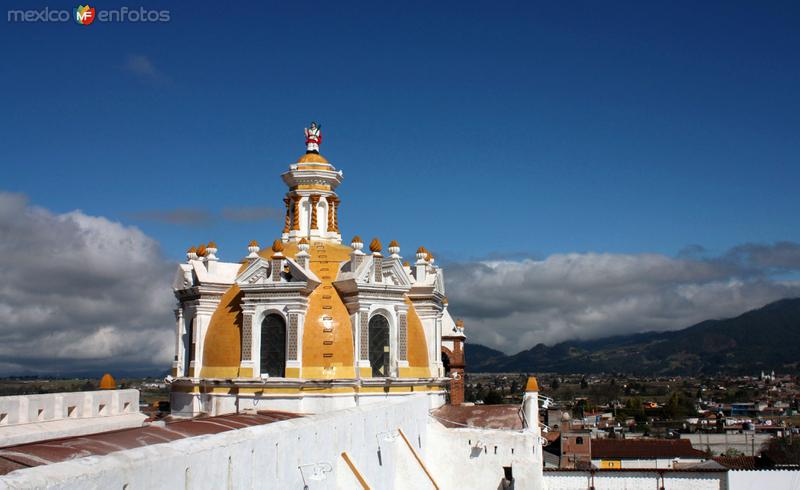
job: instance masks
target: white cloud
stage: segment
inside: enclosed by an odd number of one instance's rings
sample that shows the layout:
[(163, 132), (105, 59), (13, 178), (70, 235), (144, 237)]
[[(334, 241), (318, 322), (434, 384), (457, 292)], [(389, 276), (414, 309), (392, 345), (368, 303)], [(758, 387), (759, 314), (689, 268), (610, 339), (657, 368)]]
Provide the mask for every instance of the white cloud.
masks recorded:
[(653, 330), (671, 330), (683, 328), (706, 319), (729, 317), (784, 297), (800, 296), (800, 282), (773, 280), (770, 273), (796, 271), (800, 262), (800, 245), (785, 242), (773, 245), (742, 244), (720, 257), (706, 258), (675, 258), (657, 254), (556, 254), (541, 260), (490, 260), (467, 263), (449, 264), (447, 272), (447, 287), (452, 313), (464, 316), (470, 341), (485, 344), (512, 354), (540, 343), (550, 344), (577, 338), (588, 339)]
[(153, 83), (159, 83), (168, 81), (168, 77), (156, 67), (150, 58), (144, 55), (132, 54), (128, 56), (123, 67), (124, 70), (134, 75), (141, 80)]
[(0, 193), (0, 328), (0, 375), (24, 371), (49, 373), (88, 370), (141, 369), (166, 370), (173, 353), (173, 301), (169, 283), (173, 267), (162, 258), (157, 242), (137, 229), (77, 211), (59, 215), (30, 205), (24, 195)]

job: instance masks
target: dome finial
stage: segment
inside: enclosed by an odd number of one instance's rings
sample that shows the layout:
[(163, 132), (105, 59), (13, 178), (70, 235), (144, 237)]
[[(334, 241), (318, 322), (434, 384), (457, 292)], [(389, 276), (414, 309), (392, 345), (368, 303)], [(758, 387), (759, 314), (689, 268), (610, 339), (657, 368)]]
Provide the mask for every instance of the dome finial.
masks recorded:
[(357, 234), (351, 241), (350, 247), (359, 254), (364, 245), (363, 242)]
[(257, 241), (255, 240), (251, 240), (248, 246), (249, 255), (246, 257), (250, 259), (254, 259), (258, 258), (258, 252), (260, 251), (260, 247)]
[(373, 239), (370, 243), (369, 247), (371, 252), (376, 253), (380, 253), (382, 250), (382, 245), (379, 239), (377, 238), (373, 238)]
[(398, 259), (400, 258), (399, 251), (400, 253), (400, 248), (399, 244), (396, 240), (392, 240), (389, 244), (388, 250), (390, 253), (392, 258), (396, 258)]

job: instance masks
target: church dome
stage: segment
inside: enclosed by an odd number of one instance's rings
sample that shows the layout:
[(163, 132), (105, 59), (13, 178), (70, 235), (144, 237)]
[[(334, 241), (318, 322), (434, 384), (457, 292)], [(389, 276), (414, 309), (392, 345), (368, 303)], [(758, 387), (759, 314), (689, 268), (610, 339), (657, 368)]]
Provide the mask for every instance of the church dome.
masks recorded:
[(111, 390), (117, 388), (117, 384), (114, 378), (108, 373), (107, 373), (102, 376), (99, 385), (99, 389), (104, 390)]
[[(341, 264), (349, 260), (352, 250), (349, 246), (325, 241), (312, 241), (310, 249), (310, 268), (323, 283), (308, 297), (308, 307), (303, 334), (301, 370), (287, 373), (287, 377), (322, 378), (354, 378), (356, 374), (353, 368), (354, 350), (353, 327), (349, 313), (341, 295), (332, 284), (336, 276), (331, 272), (338, 269)], [(204, 348), (205, 363), (201, 372), (201, 377), (235, 377), (244, 375), (239, 369), (241, 352), (242, 302), (241, 290), (236, 285), (226, 292), (211, 319)], [(407, 376), (430, 377), (431, 373), (427, 357), (427, 344), (424, 328), (412, 303), (408, 300), (408, 368), (403, 368)], [(284, 256), (293, 259), (299, 251), (298, 242), (282, 243)], [(272, 256), (270, 249), (260, 251), (258, 255), (267, 260)], [(326, 366), (335, 366), (334, 371), (326, 370)], [(328, 332), (324, 336), (319, 332)], [(244, 264), (239, 271), (244, 271)]]

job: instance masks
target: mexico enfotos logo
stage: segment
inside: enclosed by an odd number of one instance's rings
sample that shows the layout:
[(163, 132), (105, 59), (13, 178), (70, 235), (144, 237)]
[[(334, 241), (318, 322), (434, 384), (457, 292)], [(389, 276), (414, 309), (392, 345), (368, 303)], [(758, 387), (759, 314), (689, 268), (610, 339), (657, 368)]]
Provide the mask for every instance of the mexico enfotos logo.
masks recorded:
[(73, 21), (81, 25), (89, 25), (96, 21), (101, 22), (169, 22), (171, 18), (170, 10), (153, 10), (142, 7), (136, 8), (122, 7), (114, 9), (98, 10), (88, 5), (79, 5), (72, 11), (61, 9), (51, 9), (47, 7), (42, 9), (9, 10), (7, 16), (7, 22), (35, 23), (40, 22), (68, 22)]

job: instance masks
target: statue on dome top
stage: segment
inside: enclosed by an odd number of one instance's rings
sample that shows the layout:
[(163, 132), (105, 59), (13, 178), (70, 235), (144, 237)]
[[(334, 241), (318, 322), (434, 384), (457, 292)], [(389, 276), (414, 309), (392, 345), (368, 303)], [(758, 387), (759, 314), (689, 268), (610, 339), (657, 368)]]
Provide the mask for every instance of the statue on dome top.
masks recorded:
[(309, 128), (305, 128), (305, 133), (307, 149), (306, 153), (319, 154), (319, 146), (322, 140), (321, 125), (319, 125), (314, 121), (312, 121)]

